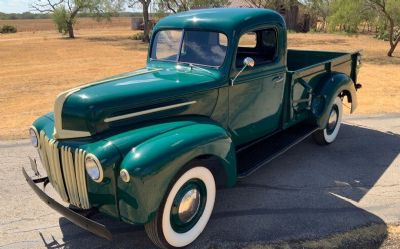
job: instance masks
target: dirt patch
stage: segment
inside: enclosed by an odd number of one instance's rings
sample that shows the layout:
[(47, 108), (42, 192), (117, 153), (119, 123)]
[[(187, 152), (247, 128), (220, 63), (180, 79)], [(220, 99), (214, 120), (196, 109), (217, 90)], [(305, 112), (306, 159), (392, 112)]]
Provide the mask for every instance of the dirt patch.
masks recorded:
[[(133, 33), (129, 27), (129, 23), (125, 20), (118, 24), (113, 21), (114, 26), (105, 28), (101, 26), (91, 30), (78, 27), (76, 34), (78, 38), (74, 40), (62, 38), (56, 31), (22, 32), (14, 34), (0, 35), (0, 101), (0, 114), (3, 120), (0, 124), (0, 139), (13, 139), (25, 137), (30, 124), (39, 116), (51, 111), (56, 95), (62, 91), (82, 84), (118, 74), (135, 70), (144, 66), (147, 53), (147, 45), (129, 38)], [(385, 56), (388, 45), (385, 41), (379, 41), (368, 36), (352, 36), (321, 34), (289, 34), (289, 47), (303, 49), (352, 51), (362, 49), (364, 63), (359, 75), (359, 81), (364, 84), (359, 94), (359, 104), (358, 113), (398, 112), (400, 108), (400, 52), (396, 52), (392, 59)], [(91, 28), (90, 24), (83, 25), (81, 20), (80, 25)]]

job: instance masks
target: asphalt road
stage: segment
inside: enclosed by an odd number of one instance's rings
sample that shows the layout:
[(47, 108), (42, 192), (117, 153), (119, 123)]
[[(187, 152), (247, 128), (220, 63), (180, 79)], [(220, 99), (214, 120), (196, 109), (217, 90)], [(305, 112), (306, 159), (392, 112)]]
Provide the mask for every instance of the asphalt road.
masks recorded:
[[(358, 115), (345, 118), (347, 124), (342, 126), (337, 140), (333, 145), (322, 147), (317, 145), (309, 138), (238, 184), (235, 188), (219, 190), (213, 215), (204, 232), (190, 248), (218, 248), (250, 242), (258, 242), (267, 243), (279, 240), (292, 240), (321, 237), (375, 223), (383, 224), (400, 223), (400, 113), (368, 116)], [(133, 226), (98, 215), (93, 218), (107, 225), (114, 235), (114, 240), (110, 242), (97, 237), (77, 227), (41, 202), (25, 182), (21, 173), (21, 166), (28, 165), (27, 155), (36, 157), (36, 153), (27, 140), (0, 142), (0, 248), (138, 248), (153, 248), (141, 226)]]

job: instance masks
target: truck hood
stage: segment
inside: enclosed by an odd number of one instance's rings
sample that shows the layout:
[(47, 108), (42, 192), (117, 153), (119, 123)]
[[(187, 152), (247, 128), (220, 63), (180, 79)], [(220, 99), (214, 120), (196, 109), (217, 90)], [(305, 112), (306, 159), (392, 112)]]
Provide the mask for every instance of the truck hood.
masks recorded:
[(148, 68), (110, 78), (75, 88), (60, 94), (57, 98), (54, 110), (55, 126), (54, 138), (62, 139), (78, 137), (86, 137), (109, 130), (114, 127), (126, 126), (152, 119), (185, 114), (211, 115), (212, 109), (208, 108), (217, 100), (218, 93), (217, 89), (223, 82), (218, 71), (213, 69), (196, 69), (179, 65), (169, 68)]

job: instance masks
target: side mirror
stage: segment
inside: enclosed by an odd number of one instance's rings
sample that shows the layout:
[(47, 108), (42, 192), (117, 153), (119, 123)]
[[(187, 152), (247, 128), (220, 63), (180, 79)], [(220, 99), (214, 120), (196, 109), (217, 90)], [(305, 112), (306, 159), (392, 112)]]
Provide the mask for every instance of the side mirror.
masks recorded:
[(244, 68), (245, 67), (254, 67), (255, 63), (254, 59), (253, 59), (250, 57), (246, 57), (243, 61)]
[(243, 66), (242, 68), (237, 74), (231, 81), (231, 86), (232, 86), (239, 75), (243, 72), (245, 68), (250, 67), (254, 67), (255, 63), (254, 59), (253, 59), (250, 57), (246, 57), (243, 61)]

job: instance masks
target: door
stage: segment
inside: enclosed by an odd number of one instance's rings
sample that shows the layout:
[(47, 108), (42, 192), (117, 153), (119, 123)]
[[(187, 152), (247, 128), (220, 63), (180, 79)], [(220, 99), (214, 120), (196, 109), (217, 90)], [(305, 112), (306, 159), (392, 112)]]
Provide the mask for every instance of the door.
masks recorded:
[(286, 71), (286, 67), (280, 63), (279, 54), (277, 50), (277, 34), (276, 30), (271, 28), (244, 34), (240, 39), (236, 57), (236, 66), (232, 72), (231, 76), (237, 74), (243, 66), (242, 60), (247, 57), (251, 57), (255, 62), (254, 67), (245, 69), (231, 84), (229, 88), (229, 127), (233, 137), (236, 146), (246, 143), (279, 130), (281, 126), (282, 105), (283, 99)]

